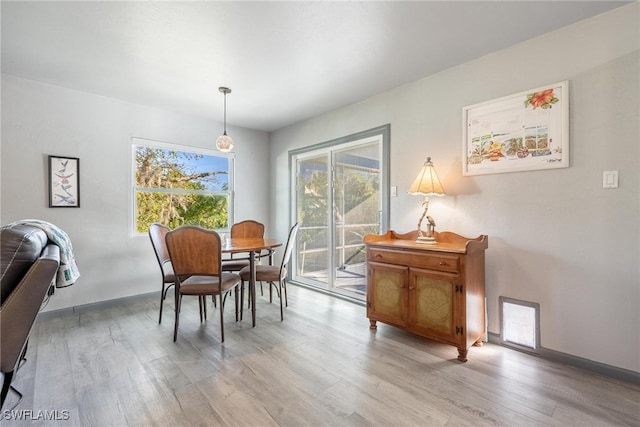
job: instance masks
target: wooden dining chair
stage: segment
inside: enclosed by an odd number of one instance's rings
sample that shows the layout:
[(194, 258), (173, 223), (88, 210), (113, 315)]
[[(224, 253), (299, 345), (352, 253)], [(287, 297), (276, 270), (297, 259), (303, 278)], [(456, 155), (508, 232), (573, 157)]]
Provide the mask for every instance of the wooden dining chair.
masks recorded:
[[(264, 226), (262, 223), (252, 220), (245, 220), (232, 225), (230, 232), (230, 238), (264, 238)], [(229, 258), (222, 260), (222, 267), (223, 271), (232, 272), (237, 272), (249, 265), (249, 259), (246, 257), (237, 257), (237, 255), (231, 254)]]
[(165, 238), (176, 280), (176, 307), (174, 333), (173, 341), (176, 342), (182, 297), (187, 294), (199, 297), (201, 323), (206, 317), (206, 310), (205, 295), (219, 296), (220, 306), (220, 320), (221, 342), (224, 342), (224, 303), (228, 294), (231, 290), (235, 290), (235, 307), (236, 321), (238, 321), (238, 285), (241, 281), (239, 275), (235, 273), (223, 272), (221, 266), (221, 239), (217, 232), (194, 226), (181, 226), (167, 233)]
[(161, 323), (163, 311), (163, 303), (170, 288), (174, 286), (175, 282), (175, 278), (173, 269), (165, 241), (165, 235), (171, 230), (166, 226), (159, 223), (154, 223), (149, 226), (148, 232), (155, 255), (159, 265), (162, 278), (162, 288), (160, 298), (159, 323)]
[[(255, 265), (256, 282), (261, 281), (268, 282), (270, 286), (270, 303), (272, 299), (272, 290), (275, 290), (280, 302), (280, 306), (281, 320), (283, 320), (283, 293), (286, 307), (288, 303), (286, 287), (287, 266), (290, 260), (299, 227), (298, 222), (290, 229), (282, 260), (280, 266), (268, 265)], [(240, 289), (244, 290), (244, 282), (249, 281), (251, 272), (249, 267), (245, 267), (239, 273), (242, 281)]]
[[(230, 238), (264, 238), (264, 225), (261, 223), (254, 220), (245, 220), (240, 222), (233, 224), (230, 231)], [(249, 266), (249, 260), (247, 256), (238, 258), (238, 255), (231, 254), (230, 258), (222, 260), (222, 267), (223, 271), (238, 272), (243, 268)], [(268, 249), (256, 255), (258, 260), (264, 258), (268, 258), (269, 265), (273, 265), (273, 249)], [(260, 282), (260, 287), (261, 295), (263, 295), (263, 289), (262, 282)], [(245, 288), (241, 288), (242, 293)], [(241, 301), (243, 301), (243, 297), (241, 295)]]

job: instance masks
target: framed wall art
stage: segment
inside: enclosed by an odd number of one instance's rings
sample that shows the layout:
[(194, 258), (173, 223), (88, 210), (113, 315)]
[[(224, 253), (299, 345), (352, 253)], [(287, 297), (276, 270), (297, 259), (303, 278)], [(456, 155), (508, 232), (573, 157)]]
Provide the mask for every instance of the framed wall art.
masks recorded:
[(568, 80), (532, 89), (515, 94), (463, 108), (463, 172), (465, 176), (569, 167), (569, 103)]
[(79, 158), (48, 155), (49, 183), (49, 207), (72, 207), (76, 208), (80, 207), (80, 189), (79, 166)]

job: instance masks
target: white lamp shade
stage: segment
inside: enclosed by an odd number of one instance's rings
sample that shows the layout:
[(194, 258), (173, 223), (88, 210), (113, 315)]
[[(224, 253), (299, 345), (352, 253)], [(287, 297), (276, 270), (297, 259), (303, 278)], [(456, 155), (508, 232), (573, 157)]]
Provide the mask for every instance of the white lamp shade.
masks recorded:
[(220, 136), (219, 136), (216, 141), (216, 147), (222, 152), (228, 152), (232, 150), (234, 146), (234, 143), (232, 138), (225, 134), (224, 134)]
[(409, 194), (430, 196), (431, 195), (443, 196), (445, 193), (429, 157), (408, 191)]

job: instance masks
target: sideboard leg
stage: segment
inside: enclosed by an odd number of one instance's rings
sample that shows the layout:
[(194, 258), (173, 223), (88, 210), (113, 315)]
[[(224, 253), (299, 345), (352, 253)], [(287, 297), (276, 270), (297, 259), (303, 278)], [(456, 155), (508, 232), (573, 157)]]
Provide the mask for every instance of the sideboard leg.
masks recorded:
[(473, 346), (480, 347), (484, 345), (483, 339), (481, 338), (473, 344)]
[(468, 350), (460, 348), (458, 348), (458, 360), (462, 362), (467, 362), (467, 356)]
[(377, 326), (376, 322), (378, 321), (374, 320), (371, 320), (370, 318), (370, 329), (375, 330), (377, 329)]

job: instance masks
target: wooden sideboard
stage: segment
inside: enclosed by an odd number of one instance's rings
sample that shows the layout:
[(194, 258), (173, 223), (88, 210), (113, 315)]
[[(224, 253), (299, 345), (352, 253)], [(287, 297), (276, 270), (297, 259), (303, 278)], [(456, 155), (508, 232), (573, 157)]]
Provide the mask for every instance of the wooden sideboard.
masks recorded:
[(377, 329), (377, 321), (407, 330), (418, 335), (457, 347), (459, 360), (466, 363), (468, 350), (472, 345), (481, 346), (485, 331), (485, 251), (488, 246), (488, 237), (484, 235), (471, 239), (449, 232), (435, 232), (436, 244), (416, 243), (417, 231), (404, 234), (389, 231), (382, 235), (368, 235), (363, 239), (367, 249), (367, 313), (371, 329)]

